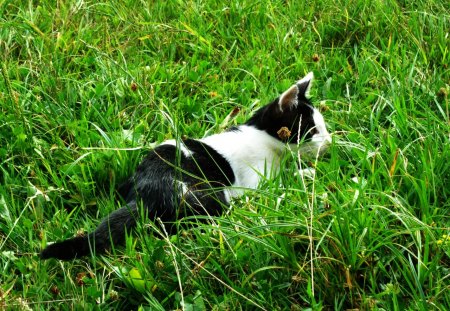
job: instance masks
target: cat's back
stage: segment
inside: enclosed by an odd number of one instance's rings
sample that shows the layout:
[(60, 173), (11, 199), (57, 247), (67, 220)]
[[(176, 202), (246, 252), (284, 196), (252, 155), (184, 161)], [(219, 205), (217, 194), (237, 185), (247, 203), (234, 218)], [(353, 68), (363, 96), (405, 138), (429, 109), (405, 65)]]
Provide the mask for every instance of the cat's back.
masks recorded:
[(198, 140), (192, 139), (186, 139), (181, 141), (169, 140), (159, 145), (149, 152), (138, 166), (131, 180), (139, 194), (151, 192), (162, 192), (167, 188), (172, 189), (175, 182), (183, 182), (189, 186), (200, 182), (219, 183), (224, 186), (230, 186), (234, 181), (234, 173), (228, 161), (212, 147)]

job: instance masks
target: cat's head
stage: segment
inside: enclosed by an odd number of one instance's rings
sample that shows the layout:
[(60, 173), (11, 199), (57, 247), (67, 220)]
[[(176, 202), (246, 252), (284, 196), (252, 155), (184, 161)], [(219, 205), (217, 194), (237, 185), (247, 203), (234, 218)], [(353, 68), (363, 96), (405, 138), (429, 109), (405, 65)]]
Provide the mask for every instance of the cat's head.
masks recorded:
[(246, 124), (266, 132), (273, 137), (283, 142), (289, 143), (294, 147), (298, 147), (301, 152), (314, 155), (325, 150), (331, 139), (330, 135), (327, 130), (323, 116), (317, 109), (313, 107), (309, 97), (309, 91), (311, 87), (314, 73), (310, 72), (303, 78), (293, 85), (272, 102), (258, 110)]

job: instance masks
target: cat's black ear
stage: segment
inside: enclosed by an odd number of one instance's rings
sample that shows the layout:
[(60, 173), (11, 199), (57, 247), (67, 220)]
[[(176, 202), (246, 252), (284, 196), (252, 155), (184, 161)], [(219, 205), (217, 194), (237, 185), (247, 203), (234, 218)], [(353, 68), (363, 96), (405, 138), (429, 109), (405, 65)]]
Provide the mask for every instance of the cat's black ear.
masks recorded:
[(299, 94), (305, 97), (305, 98), (309, 98), (309, 94), (312, 84), (313, 78), (314, 80), (314, 76), (313, 72), (309, 72), (307, 75), (296, 83), (297, 86), (299, 91)]
[(313, 74), (314, 73), (310, 72), (303, 78), (293, 85), (279, 97), (279, 102), (278, 100), (279, 107), (281, 111), (288, 110), (298, 105), (298, 98), (299, 96), (307, 98), (309, 97), (309, 93), (312, 83), (313, 78)]

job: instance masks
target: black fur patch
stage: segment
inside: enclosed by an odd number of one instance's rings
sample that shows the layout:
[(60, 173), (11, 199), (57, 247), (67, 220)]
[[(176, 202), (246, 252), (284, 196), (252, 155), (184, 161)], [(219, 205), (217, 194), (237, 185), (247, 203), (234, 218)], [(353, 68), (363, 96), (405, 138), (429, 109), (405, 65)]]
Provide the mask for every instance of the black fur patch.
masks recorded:
[[(193, 156), (186, 156), (180, 149), (172, 145), (161, 145), (157, 147), (147, 155), (137, 169), (135, 174), (130, 180), (130, 192), (127, 196), (128, 200), (133, 199), (143, 202), (144, 206), (148, 212), (149, 218), (153, 220), (158, 217), (162, 220), (169, 222), (174, 221), (182, 216), (198, 214), (209, 214), (218, 215), (221, 211), (221, 204), (225, 202), (222, 188), (233, 184), (235, 178), (231, 167), (226, 159), (209, 146), (197, 140), (188, 139), (182, 142)], [(214, 196), (214, 201), (220, 201), (211, 205), (209, 196)], [(188, 195), (182, 193), (183, 188), (188, 189)]]

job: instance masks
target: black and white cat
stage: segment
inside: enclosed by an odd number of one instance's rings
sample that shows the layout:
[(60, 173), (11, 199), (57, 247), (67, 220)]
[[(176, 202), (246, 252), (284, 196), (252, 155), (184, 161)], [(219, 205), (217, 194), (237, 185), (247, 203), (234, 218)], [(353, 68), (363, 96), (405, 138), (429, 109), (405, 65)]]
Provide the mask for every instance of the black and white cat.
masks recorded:
[(311, 105), (308, 96), (314, 74), (310, 73), (292, 86), (271, 103), (259, 109), (245, 124), (234, 127), (227, 131), (197, 140), (189, 139), (180, 141), (170, 140), (162, 143), (149, 153), (137, 168), (134, 174), (119, 191), (125, 200), (126, 204), (106, 217), (93, 232), (85, 236), (79, 236), (49, 245), (39, 254), (42, 259), (54, 258), (68, 260), (87, 255), (91, 253), (102, 253), (114, 245), (123, 243), (126, 233), (131, 231), (139, 218), (139, 207), (143, 207), (148, 219), (153, 221), (159, 218), (166, 228), (171, 229), (174, 222), (186, 216), (199, 215), (219, 215), (230, 202), (231, 198), (242, 195), (244, 189), (255, 189), (263, 176), (269, 178), (279, 171), (282, 156), (288, 145), (301, 153), (316, 154), (324, 150), (330, 139), (321, 113)]

